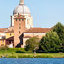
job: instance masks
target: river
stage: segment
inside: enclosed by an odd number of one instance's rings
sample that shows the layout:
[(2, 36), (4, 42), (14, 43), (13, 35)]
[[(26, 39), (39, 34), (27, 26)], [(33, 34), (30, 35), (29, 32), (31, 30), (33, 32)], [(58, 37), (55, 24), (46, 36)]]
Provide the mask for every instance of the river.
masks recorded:
[(0, 60), (0, 64), (64, 64), (64, 58), (18, 58), (20, 59), (12, 58), (1, 58)]

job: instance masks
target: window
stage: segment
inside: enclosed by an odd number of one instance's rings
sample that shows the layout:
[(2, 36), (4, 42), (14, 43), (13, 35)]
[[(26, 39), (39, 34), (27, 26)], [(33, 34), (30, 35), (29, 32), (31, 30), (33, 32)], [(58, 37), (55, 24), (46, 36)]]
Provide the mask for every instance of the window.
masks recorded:
[(21, 27), (18, 28), (21, 29)]
[(10, 35), (11, 37), (11, 32)]
[(20, 35), (20, 30), (19, 33)]
[(4, 44), (4, 39), (3, 42)]
[(19, 27), (21, 25), (19, 22)]
[(17, 22), (17, 19), (16, 20)]
[(21, 21), (21, 19), (18, 20)]
[(29, 20), (27, 20), (27, 24), (29, 24)]
[(24, 19), (21, 20), (24, 21)]

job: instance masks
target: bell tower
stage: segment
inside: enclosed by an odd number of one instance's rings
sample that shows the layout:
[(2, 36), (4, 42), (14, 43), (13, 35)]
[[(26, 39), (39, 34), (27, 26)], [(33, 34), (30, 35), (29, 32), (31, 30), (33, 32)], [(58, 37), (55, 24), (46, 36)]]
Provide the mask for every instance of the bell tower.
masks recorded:
[(14, 47), (21, 47), (21, 46), (23, 43), (22, 36), (23, 38), (23, 32), (26, 30), (25, 25), (25, 21), (26, 20), (23, 15), (22, 17), (19, 13), (18, 15), (14, 17)]
[(20, 0), (20, 2), (18, 6), (14, 9), (13, 16), (13, 20), (15, 21), (11, 22), (15, 24), (13, 24), (14, 26), (14, 47), (22, 47), (24, 45), (23, 40), (23, 34), (24, 32), (32, 27), (33, 27), (33, 23), (32, 16), (31, 16), (29, 8), (25, 5), (24, 4), (24, 0)]

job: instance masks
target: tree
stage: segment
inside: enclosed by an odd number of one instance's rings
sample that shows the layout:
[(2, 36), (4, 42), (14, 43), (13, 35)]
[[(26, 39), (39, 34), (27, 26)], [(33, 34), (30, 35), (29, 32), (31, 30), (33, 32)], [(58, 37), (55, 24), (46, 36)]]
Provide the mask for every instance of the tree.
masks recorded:
[(25, 50), (28, 51), (36, 51), (39, 47), (39, 38), (35, 37), (31, 37), (33, 38), (28, 39), (26, 42)]
[(43, 37), (40, 42), (40, 49), (44, 52), (59, 52), (60, 46), (60, 42), (59, 37), (56, 32), (51, 31), (45, 34), (47, 35)]
[(57, 33), (60, 39), (61, 48), (60, 51), (63, 52), (64, 52), (64, 25), (63, 25), (59, 22), (53, 27), (53, 31)]
[(64, 41), (64, 25), (63, 25), (59, 22), (51, 29), (55, 32), (56, 32), (61, 40)]

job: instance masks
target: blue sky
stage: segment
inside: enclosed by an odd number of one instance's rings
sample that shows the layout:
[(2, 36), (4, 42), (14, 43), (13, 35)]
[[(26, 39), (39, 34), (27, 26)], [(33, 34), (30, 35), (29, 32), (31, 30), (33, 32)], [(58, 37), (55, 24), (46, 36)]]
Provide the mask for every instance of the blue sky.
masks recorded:
[[(64, 0), (25, 0), (25, 6), (26, 4), (29, 8), (31, 12), (31, 14), (33, 17), (33, 21), (34, 27), (38, 27), (47, 28), (54, 26), (57, 22), (62, 22), (60, 23), (64, 24)], [(13, 15), (13, 11), (15, 7), (19, 4), (19, 0), (0, 0), (0, 28), (5, 28), (9, 27), (11, 22), (10, 21), (10, 16)]]

